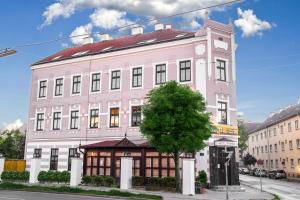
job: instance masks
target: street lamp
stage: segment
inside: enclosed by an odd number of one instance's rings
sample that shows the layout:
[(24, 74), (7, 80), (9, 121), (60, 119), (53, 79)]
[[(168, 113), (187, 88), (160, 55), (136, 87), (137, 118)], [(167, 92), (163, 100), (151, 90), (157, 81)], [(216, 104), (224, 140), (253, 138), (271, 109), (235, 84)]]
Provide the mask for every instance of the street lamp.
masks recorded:
[(11, 55), (16, 53), (17, 51), (13, 49), (7, 48), (0, 50), (0, 57), (3, 57)]

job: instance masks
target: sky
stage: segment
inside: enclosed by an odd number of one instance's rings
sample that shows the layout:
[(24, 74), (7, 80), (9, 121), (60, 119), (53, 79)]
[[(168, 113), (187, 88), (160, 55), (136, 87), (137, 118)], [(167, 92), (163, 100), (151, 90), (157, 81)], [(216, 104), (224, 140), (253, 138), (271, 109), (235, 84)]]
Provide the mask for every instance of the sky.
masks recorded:
[[(31, 72), (30, 65), (40, 59), (67, 47), (81, 44), (83, 38), (77, 37), (70, 40), (67, 36), (89, 33), (106, 32), (115, 37), (129, 34), (130, 29), (118, 29), (131, 23), (135, 23), (144, 26), (146, 32), (153, 30), (154, 21), (150, 22), (144, 20), (157, 19), (178, 13), (230, 1), (232, 0), (151, 0), (53, 0), (9, 0), (1, 2), (0, 11), (1, 24), (0, 35), (0, 49), (11, 47), (17, 50), (17, 54), (7, 57), (0, 58), (0, 127), (11, 126), (27, 121)], [(238, 47), (236, 54), (237, 70), (237, 108), (243, 115), (246, 120), (255, 121), (263, 121), (270, 113), (297, 102), (300, 96), (299, 84), (300, 66), (300, 40), (299, 33), (300, 29), (299, 14), (300, 1), (294, 0), (246, 0), (223, 7), (208, 10), (210, 18), (227, 24), (231, 20), (235, 26), (236, 40)], [(200, 28), (203, 22), (204, 10), (158, 21), (167, 24), (172, 24), (175, 28), (195, 31)], [(19, 45), (55, 40), (59, 38), (68, 38), (60, 41), (45, 44), (23, 47)], [(97, 35), (93, 35), (95, 41), (99, 39)]]

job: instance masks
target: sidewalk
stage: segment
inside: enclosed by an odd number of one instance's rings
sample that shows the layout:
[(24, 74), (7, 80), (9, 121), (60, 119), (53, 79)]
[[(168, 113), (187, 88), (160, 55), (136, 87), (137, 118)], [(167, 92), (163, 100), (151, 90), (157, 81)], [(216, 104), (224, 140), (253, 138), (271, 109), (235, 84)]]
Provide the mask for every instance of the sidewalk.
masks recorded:
[[(126, 190), (126, 191), (134, 193), (143, 193), (157, 195), (162, 196), (164, 200), (174, 200), (178, 199), (183, 200), (223, 200), (225, 199), (225, 192), (217, 192), (209, 190), (207, 190), (207, 193), (203, 194), (197, 194), (194, 196), (187, 196), (180, 194), (176, 193), (151, 191), (139, 190), (133, 189), (129, 189), (131, 190)], [(243, 185), (241, 186), (247, 190), (244, 192), (230, 192), (229, 195), (229, 199), (232, 200), (270, 200), (274, 197), (272, 195), (266, 192), (260, 192), (259, 190), (251, 188)], [(114, 188), (100, 187), (96, 187), (78, 186), (83, 189), (104, 190), (108, 190), (115, 189), (119, 190), (121, 189)]]

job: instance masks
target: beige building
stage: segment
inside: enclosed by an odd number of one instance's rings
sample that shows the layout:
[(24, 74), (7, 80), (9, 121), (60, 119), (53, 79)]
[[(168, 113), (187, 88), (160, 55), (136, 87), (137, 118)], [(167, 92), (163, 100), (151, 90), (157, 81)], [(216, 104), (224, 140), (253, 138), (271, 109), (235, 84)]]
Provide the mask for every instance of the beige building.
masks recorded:
[(263, 122), (255, 125), (249, 124), (247, 128), (249, 136), (248, 137), (248, 153), (259, 159), (263, 160), (263, 165), (259, 167), (267, 170), (278, 169), (283, 169), (287, 174), (287, 176), (300, 178), (300, 100), (298, 104), (289, 106), (275, 113), (271, 113), (267, 119)]

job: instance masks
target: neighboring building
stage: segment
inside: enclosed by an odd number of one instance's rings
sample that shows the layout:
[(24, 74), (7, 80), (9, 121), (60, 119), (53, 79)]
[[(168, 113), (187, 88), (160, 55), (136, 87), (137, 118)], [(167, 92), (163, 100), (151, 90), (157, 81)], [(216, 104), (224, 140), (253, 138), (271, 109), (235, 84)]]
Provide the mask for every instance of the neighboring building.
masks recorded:
[[(119, 163), (120, 158), (130, 151), (135, 160), (134, 169), (135, 175), (152, 176), (174, 176), (174, 164), (168, 155), (159, 155), (147, 142), (142, 136), (138, 127), (141, 122), (141, 106), (144, 102), (147, 93), (152, 89), (170, 80), (176, 80), (181, 84), (185, 84), (198, 91), (204, 96), (207, 102), (207, 111), (212, 113), (211, 120), (219, 128), (207, 142), (208, 146), (203, 151), (195, 153), (196, 163), (196, 171), (203, 169), (208, 173), (210, 184), (215, 185), (225, 184), (224, 157), (221, 157), (224, 143), (232, 146), (227, 149), (235, 152), (238, 139), (236, 117), (236, 89), (235, 44), (232, 24), (222, 24), (206, 18), (202, 28), (196, 32), (183, 31), (172, 29), (170, 25), (156, 24), (154, 32), (144, 33), (141, 27), (132, 28), (132, 35), (116, 39), (112, 39), (106, 34), (101, 35), (102, 41), (94, 44), (91, 38), (86, 38), (86, 45), (65, 49), (32, 65), (32, 78), (28, 126), (26, 141), (26, 159), (28, 168), (34, 152), (42, 157), (42, 170), (65, 170), (70, 169), (70, 158), (78, 151), (79, 145), (84, 152), (84, 166), (83, 173), (90, 175), (110, 175), (118, 177)], [(229, 169), (230, 184), (238, 184), (237, 164), (234, 156)]]
[(263, 165), (259, 166), (267, 170), (276, 169), (282, 169), (286, 171), (288, 176), (293, 177), (300, 177), (300, 108), (300, 100), (298, 104), (289, 106), (275, 113), (271, 113), (267, 119), (264, 122), (253, 128), (249, 131), (248, 142), (248, 153), (256, 157), (256, 159), (260, 159), (263, 160)]

